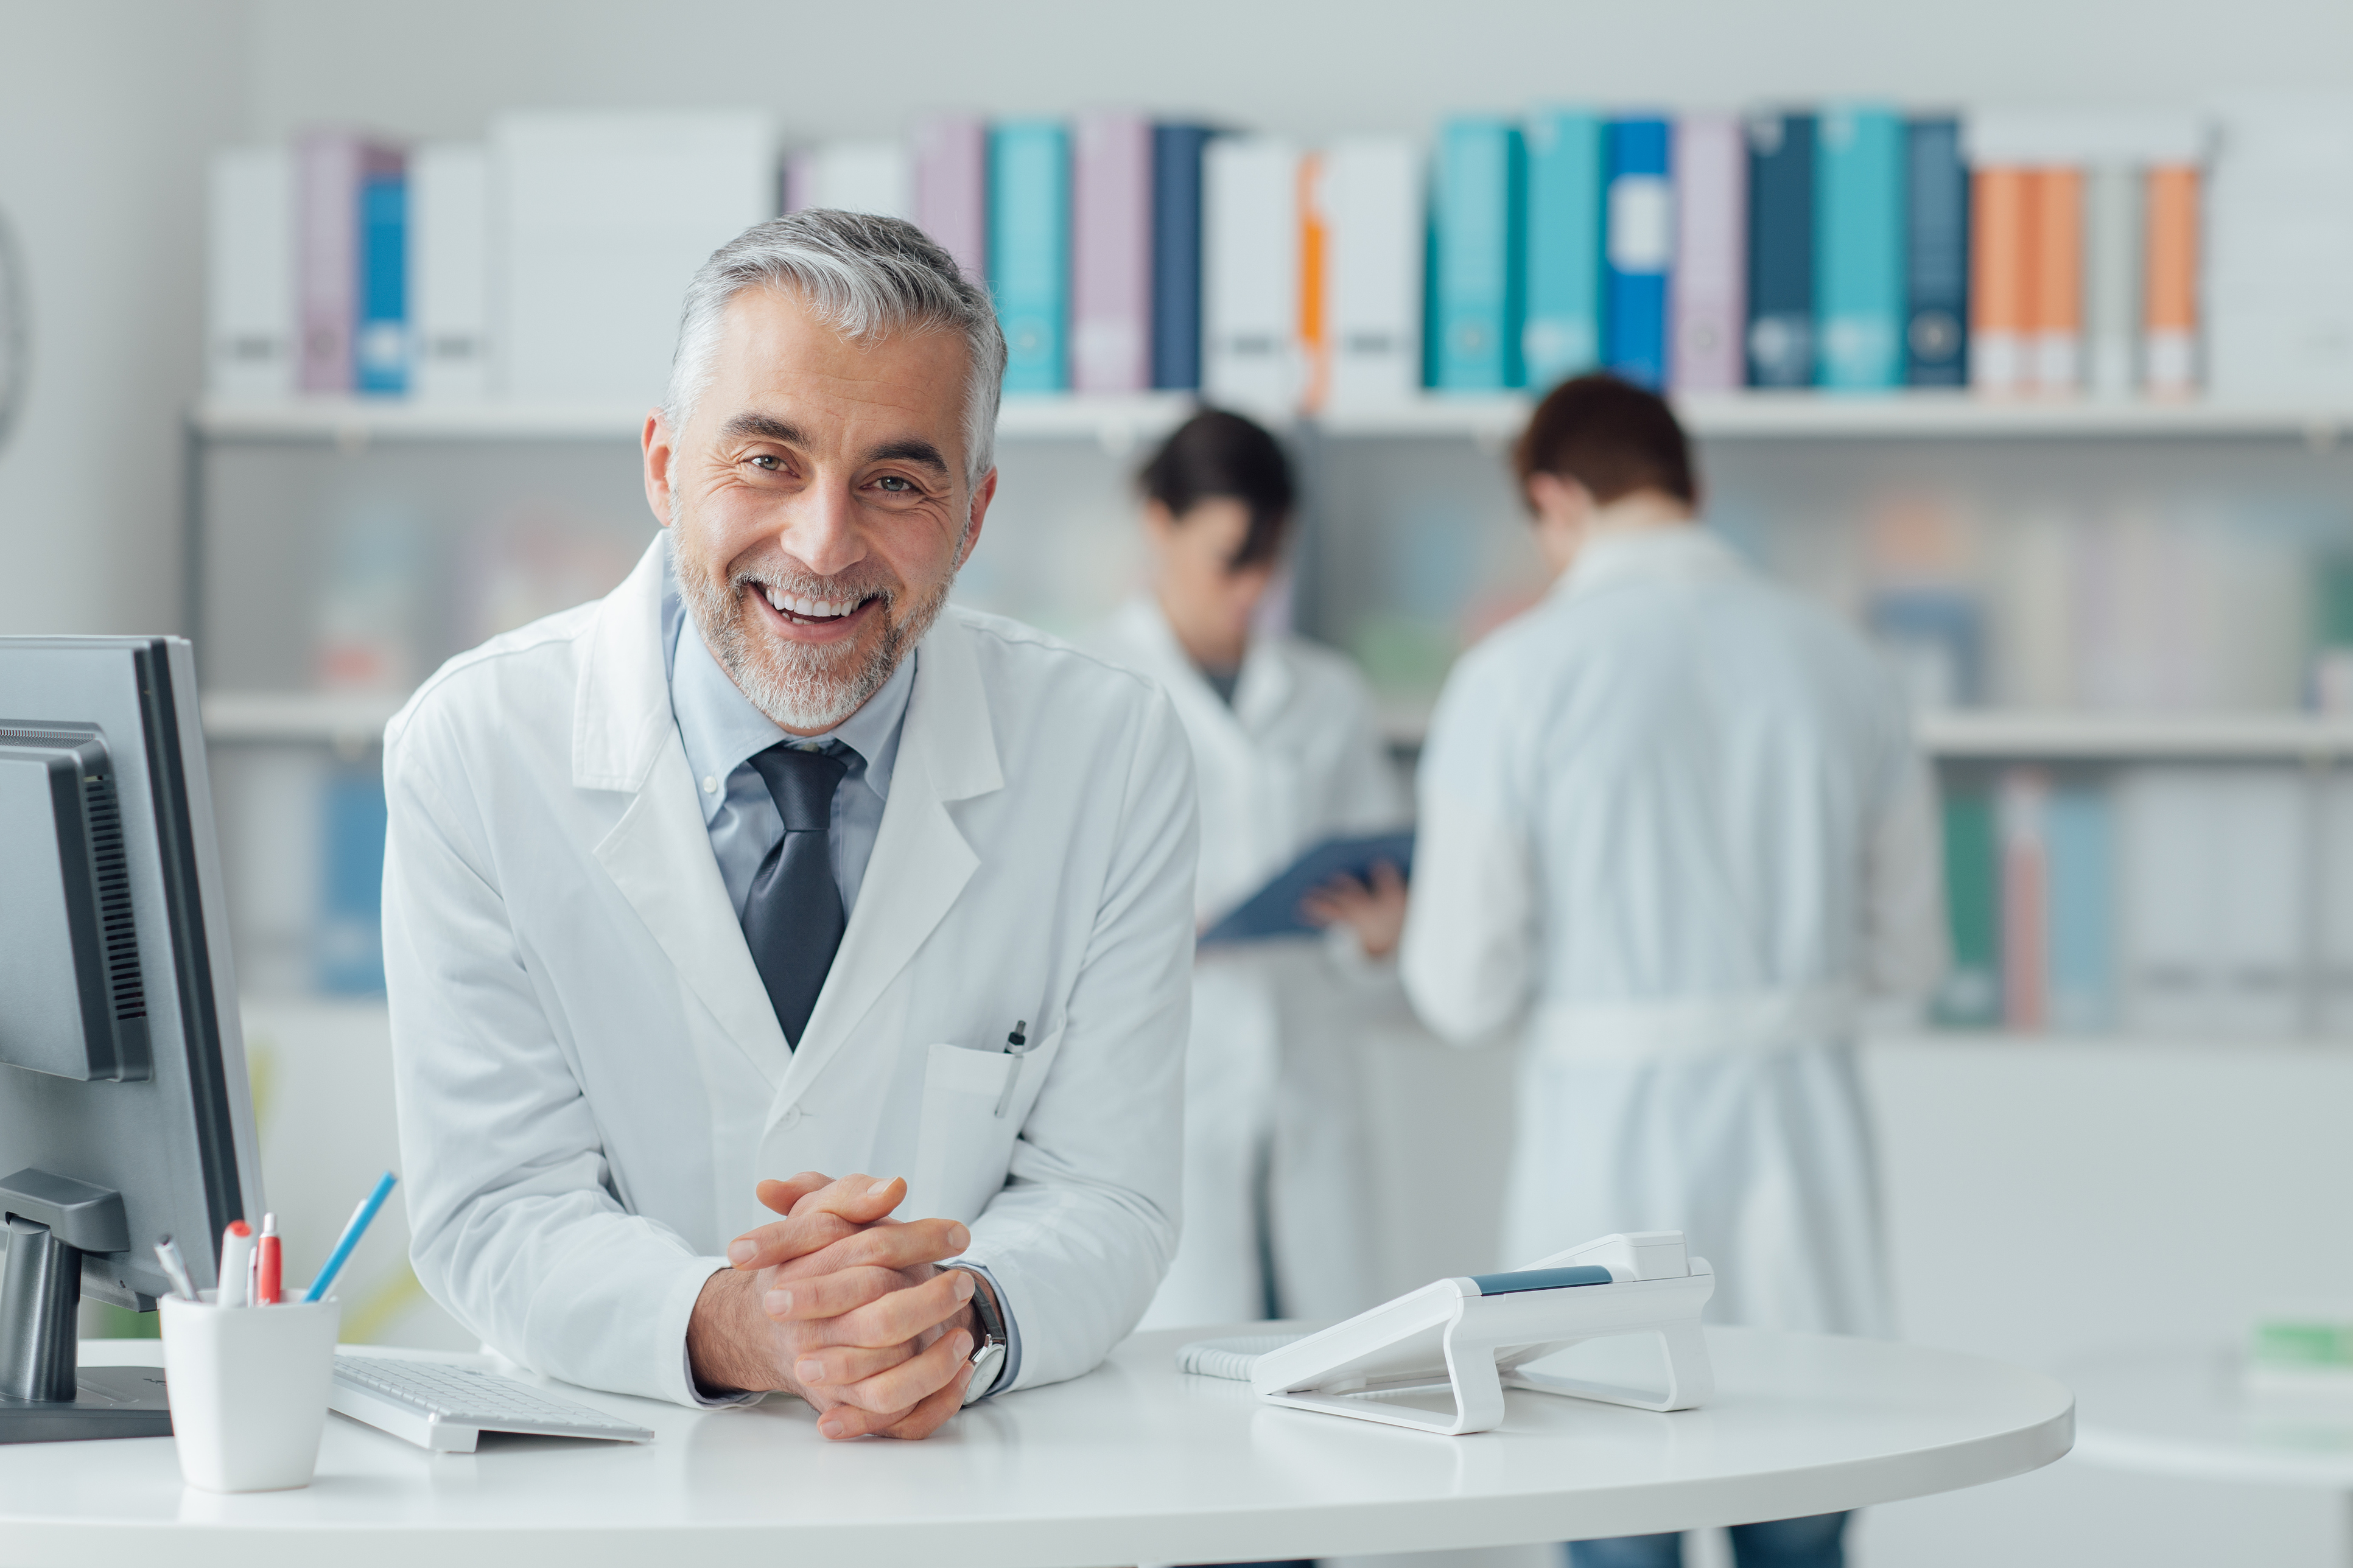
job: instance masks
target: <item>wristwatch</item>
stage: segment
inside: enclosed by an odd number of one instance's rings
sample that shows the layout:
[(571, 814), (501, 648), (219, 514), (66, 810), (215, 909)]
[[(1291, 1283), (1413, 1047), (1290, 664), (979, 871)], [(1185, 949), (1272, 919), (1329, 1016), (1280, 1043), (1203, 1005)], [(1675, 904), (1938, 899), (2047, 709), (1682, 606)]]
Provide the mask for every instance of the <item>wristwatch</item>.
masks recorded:
[(976, 1269), (966, 1268), (963, 1270), (975, 1276), (975, 1288), (971, 1301), (979, 1331), (978, 1341), (970, 1358), (973, 1373), (962, 1400), (964, 1406), (972, 1405), (990, 1394), (1000, 1376), (1008, 1352), (1005, 1322), (985, 1278)]

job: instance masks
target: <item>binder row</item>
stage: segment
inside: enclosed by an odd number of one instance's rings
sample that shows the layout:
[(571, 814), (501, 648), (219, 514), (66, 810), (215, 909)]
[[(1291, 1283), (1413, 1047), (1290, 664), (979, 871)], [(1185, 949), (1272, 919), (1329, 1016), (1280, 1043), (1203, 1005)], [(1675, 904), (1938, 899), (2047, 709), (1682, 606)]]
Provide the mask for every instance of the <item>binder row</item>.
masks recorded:
[(1813, 387), (1850, 392), (1971, 384), (1989, 394), (2188, 393), (2197, 385), (2202, 123), (2189, 116), (1928, 115), (1844, 103), (1815, 110), (1617, 116), (1575, 108), (1446, 121), (1430, 148), (1406, 136), (1343, 137), (1317, 146), (1112, 111), (1064, 121), (932, 117), (905, 139), (821, 143), (776, 162), (774, 128), (759, 115), (504, 115), (485, 145), (402, 146), (343, 132), (223, 154), (213, 170), (212, 386), (227, 395), (647, 396), (659, 390), (679, 294), (701, 258), (752, 221), (811, 205), (890, 213), (917, 221), (993, 292), (1009, 344), (1008, 393), (1119, 395), (1169, 388), (1276, 416), (1439, 393), (1533, 391), (1597, 367), (1662, 391)]
[(2353, 775), (2288, 765), (2144, 765), (2103, 772), (2020, 766), (1947, 776), (1943, 829), (1953, 963), (1935, 1013), (1943, 1026), (2086, 1035), (2123, 1028), (2138, 1035), (2218, 1038), (2281, 1038), (2342, 1032), (2353, 1023)]

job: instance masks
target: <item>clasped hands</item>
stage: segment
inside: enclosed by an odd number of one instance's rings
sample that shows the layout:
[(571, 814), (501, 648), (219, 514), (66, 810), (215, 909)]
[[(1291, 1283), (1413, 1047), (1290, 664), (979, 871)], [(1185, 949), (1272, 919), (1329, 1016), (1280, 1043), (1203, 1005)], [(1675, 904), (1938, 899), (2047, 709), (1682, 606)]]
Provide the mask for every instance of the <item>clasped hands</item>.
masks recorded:
[(706, 1280), (690, 1320), (688, 1347), (691, 1374), (705, 1392), (777, 1391), (797, 1394), (819, 1413), (818, 1430), (830, 1440), (873, 1435), (904, 1438), (926, 1437), (960, 1407), (972, 1371), (969, 1360), (978, 1337), (971, 1294), (986, 1286), (973, 1272), (935, 1267), (969, 1246), (968, 1229), (952, 1219), (894, 1221), (888, 1217), (907, 1194), (903, 1180), (803, 1173), (788, 1181), (762, 1181), (756, 1192), (761, 1204), (787, 1217), (740, 1236), (727, 1247), (731, 1267)]

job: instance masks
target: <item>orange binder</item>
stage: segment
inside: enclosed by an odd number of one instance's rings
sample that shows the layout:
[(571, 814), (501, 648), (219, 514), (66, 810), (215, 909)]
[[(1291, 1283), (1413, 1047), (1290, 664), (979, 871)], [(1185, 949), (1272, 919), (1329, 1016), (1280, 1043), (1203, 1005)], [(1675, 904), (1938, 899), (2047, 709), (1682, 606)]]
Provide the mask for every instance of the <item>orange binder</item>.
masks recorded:
[(2081, 390), (2083, 353), (2084, 177), (2079, 169), (2055, 167), (2036, 170), (2031, 176), (2032, 249), (2030, 321), (2032, 348), (2032, 381), (2043, 394), (2072, 395)]
[(2194, 164), (2151, 167), (2147, 175), (2146, 211), (2144, 360), (2147, 390), (2159, 395), (2184, 396), (2195, 391), (2198, 379), (2197, 364), (2200, 173)]
[(1300, 215), (1299, 260), (1301, 270), (1299, 299), (1299, 331), (1306, 376), (1302, 409), (1311, 414), (1321, 410), (1328, 399), (1331, 379), (1332, 357), (1329, 269), (1330, 226), (1324, 188), (1326, 160), (1322, 153), (1312, 153), (1299, 159), (1297, 207)]
[(2018, 167), (1986, 167), (1974, 173), (1972, 204), (1969, 371), (1971, 386), (1995, 396), (2015, 394), (2028, 384), (2029, 335), (2032, 321), (2031, 258), (2032, 255), (2032, 173)]

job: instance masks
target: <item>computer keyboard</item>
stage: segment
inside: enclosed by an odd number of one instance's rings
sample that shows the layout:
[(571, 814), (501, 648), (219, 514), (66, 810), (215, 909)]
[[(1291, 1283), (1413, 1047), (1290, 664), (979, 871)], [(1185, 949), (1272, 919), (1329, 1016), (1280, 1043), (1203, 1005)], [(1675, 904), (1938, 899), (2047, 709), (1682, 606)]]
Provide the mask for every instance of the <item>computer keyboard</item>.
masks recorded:
[(555, 1397), (517, 1380), (468, 1367), (337, 1352), (330, 1408), (431, 1450), (471, 1452), (483, 1430), (628, 1441), (650, 1441), (654, 1432), (588, 1406)]

